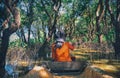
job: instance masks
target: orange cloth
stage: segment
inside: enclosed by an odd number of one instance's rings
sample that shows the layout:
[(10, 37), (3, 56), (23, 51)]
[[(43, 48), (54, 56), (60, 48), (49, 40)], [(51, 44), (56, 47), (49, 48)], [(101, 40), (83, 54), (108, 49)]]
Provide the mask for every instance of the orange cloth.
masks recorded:
[(55, 50), (55, 44), (52, 45), (52, 58), (56, 61), (63, 62), (67, 62), (72, 61), (70, 54), (69, 49), (73, 50), (74, 49), (74, 45), (73, 47), (69, 42), (64, 42), (61, 48), (56, 48)]

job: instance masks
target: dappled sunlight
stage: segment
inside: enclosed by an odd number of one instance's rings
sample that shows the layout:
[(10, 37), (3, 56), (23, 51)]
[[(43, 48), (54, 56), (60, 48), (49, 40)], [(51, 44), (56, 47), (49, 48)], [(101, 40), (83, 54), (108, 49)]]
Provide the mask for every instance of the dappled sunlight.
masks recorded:
[(109, 59), (101, 59), (97, 60), (93, 60), (92, 63), (97, 64), (107, 64), (116, 65), (120, 65), (120, 61), (119, 60)]
[(33, 69), (33, 70), (38, 71), (43, 70), (45, 68), (41, 66), (35, 66)]
[(79, 78), (103, 78), (102, 75), (103, 74), (99, 72), (88, 66), (87, 68), (86, 66), (86, 68), (82, 74), (81, 74)]
[(35, 66), (28, 74), (20, 78), (53, 78), (53, 76), (48, 70), (43, 67), (39, 66)]
[(75, 52), (99, 52), (99, 51), (88, 48), (78, 48), (80, 49), (75, 49)]
[(116, 78), (108, 75), (103, 75), (103, 78)]
[(83, 56), (76, 55), (75, 58), (76, 56), (76, 60), (81, 59), (87, 59)]
[(115, 78), (120, 77), (120, 73), (119, 75), (120, 71), (120, 60), (115, 58), (114, 55), (114, 53), (113, 52), (109, 52), (105, 53), (106, 52), (97, 51), (85, 48), (80, 48), (78, 49), (77, 49), (73, 52), (77, 60), (81, 60), (86, 59), (89, 63), (90, 61), (91, 67), (92, 67), (96, 69), (96, 68), (102, 70), (99, 72), (102, 72), (104, 78)]
[(73, 53), (76, 55), (86, 55), (86, 53), (84, 52), (77, 52), (79, 51)]
[(19, 61), (18, 64), (20, 66), (29, 66), (29, 61)]
[(119, 71), (116, 66), (105, 64), (95, 64), (93, 65), (92, 66), (92, 67), (96, 67), (108, 72), (118, 72)]
[(98, 60), (93, 60), (92, 63), (97, 64), (105, 64), (109, 62), (109, 60), (107, 59), (102, 59)]
[[(120, 65), (116, 66), (116, 65), (102, 64), (93, 64), (92, 67), (98, 68), (104, 71), (104, 75), (102, 76), (108, 77), (108, 78), (110, 77), (109, 76), (113, 76), (115, 78), (116, 78), (120, 77), (120, 73), (119, 75), (120, 71), (120, 69), (117, 67), (120, 66)], [(113, 78), (111, 77), (109, 78)]]

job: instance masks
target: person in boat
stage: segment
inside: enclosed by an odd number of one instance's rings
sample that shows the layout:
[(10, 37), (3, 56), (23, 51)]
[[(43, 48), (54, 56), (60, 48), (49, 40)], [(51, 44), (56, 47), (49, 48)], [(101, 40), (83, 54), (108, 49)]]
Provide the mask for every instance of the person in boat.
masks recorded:
[(55, 42), (55, 43), (52, 44), (52, 59), (55, 61), (62, 62), (66, 62), (75, 61), (75, 57), (71, 56), (70, 51), (70, 50), (74, 50), (74, 45), (70, 44), (72, 43), (67, 42), (62, 38), (57, 38)]

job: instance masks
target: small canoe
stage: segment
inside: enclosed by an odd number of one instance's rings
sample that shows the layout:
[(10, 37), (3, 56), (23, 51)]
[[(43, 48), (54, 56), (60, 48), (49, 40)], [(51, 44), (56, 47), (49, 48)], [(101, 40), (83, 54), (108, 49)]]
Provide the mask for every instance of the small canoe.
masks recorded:
[(50, 69), (50, 72), (55, 73), (65, 73), (68, 72), (66, 73), (75, 72), (83, 72), (85, 68), (86, 68), (88, 63), (85, 61), (74, 61), (70, 62), (47, 62), (46, 64), (48, 69)]

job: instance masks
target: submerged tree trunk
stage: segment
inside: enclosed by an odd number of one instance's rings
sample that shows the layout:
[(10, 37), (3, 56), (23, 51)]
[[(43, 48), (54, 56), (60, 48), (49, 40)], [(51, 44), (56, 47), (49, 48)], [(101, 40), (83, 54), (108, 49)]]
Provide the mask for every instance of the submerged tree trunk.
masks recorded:
[[(20, 13), (16, 6), (16, 5), (18, 1), (5, 0), (4, 2), (3, 2), (6, 8), (4, 11), (7, 13), (2, 15), (7, 16), (7, 18), (6, 16), (7, 22), (5, 19), (6, 23), (2, 22), (5, 24), (2, 24), (3, 28), (4, 28), (3, 32), (2, 41), (0, 49), (0, 78), (4, 78), (5, 72), (5, 68), (4, 70), (5, 66), (5, 63), (7, 51), (9, 44), (9, 38), (12, 33), (13, 33), (19, 28), (20, 24)], [(11, 15), (12, 13), (14, 20), (13, 22), (10, 22), (10, 19), (9, 20), (7, 19), (10, 18), (10, 13)], [(8, 23), (9, 27), (7, 29), (6, 27)]]

